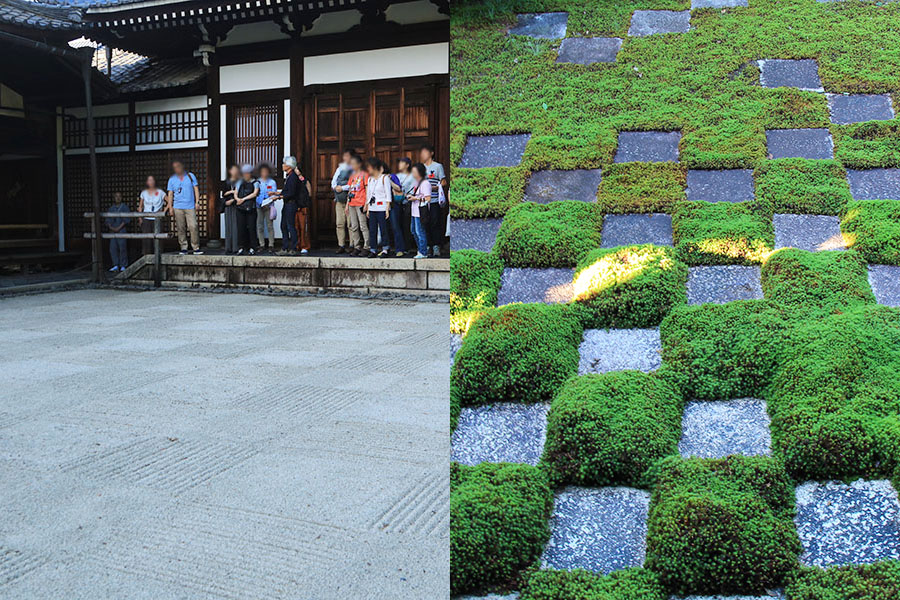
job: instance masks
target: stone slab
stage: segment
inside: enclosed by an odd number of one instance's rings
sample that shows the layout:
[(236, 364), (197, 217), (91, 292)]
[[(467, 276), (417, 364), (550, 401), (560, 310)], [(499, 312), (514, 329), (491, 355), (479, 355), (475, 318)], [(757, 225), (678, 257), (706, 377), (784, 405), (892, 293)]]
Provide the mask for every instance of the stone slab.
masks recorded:
[(549, 403), (525, 404), (509, 402), (462, 408), (458, 425), (452, 436), (451, 451), (451, 460), (468, 465), (475, 465), (485, 462), (497, 463), (506, 462), (537, 465), (542, 454), (546, 436), (546, 426)]
[(507, 32), (511, 35), (519, 35), (542, 39), (560, 39), (565, 38), (566, 34), (568, 15), (566, 12), (552, 12), (550, 13), (526, 13), (517, 15), (517, 24)]
[(577, 170), (547, 170), (534, 172), (531, 176), (525, 191), (524, 200), (543, 204), (547, 204), (554, 201), (571, 200), (577, 200), (587, 202), (596, 202), (598, 189), (601, 181), (601, 169), (579, 169)]
[(885, 168), (881, 169), (848, 170), (848, 179), (852, 197), (856, 200), (891, 199), (900, 200), (900, 168)]
[(832, 123), (841, 124), (849, 124), (877, 120), (890, 120), (894, 118), (891, 97), (887, 94), (876, 95), (872, 94), (852, 94), (848, 95), (838, 94), (827, 94), (829, 108)]
[(775, 214), (773, 218), (775, 233), (775, 249), (790, 247), (811, 251), (847, 250), (840, 230), (840, 218), (836, 216), (816, 215)]
[(806, 566), (827, 567), (837, 565), (866, 564), (882, 560), (900, 560), (900, 505), (897, 494), (888, 480), (867, 481), (861, 479), (849, 484), (838, 482), (808, 482), (796, 487), (797, 514), (794, 521), (804, 550), (799, 561)]
[(722, 458), (731, 455), (744, 455), (748, 456), (767, 455), (771, 453), (771, 442), (769, 428), (770, 420), (766, 410), (766, 403), (762, 400), (750, 398), (725, 401), (708, 401), (688, 402), (685, 407), (682, 420), (682, 435), (679, 445), (679, 452), (683, 457)]
[(618, 142), (614, 162), (618, 163), (629, 162), (677, 162), (679, 158), (679, 152), (678, 148), (681, 137), (681, 131), (621, 131), (618, 135)]
[(637, 370), (647, 372), (655, 370), (661, 365), (661, 344), (659, 330), (655, 328), (648, 329), (612, 329), (608, 330), (588, 329), (584, 331), (583, 340), (579, 347), (580, 360), (579, 365), (579, 374), (600, 373), (624, 370)]
[(501, 286), (498, 296), (498, 306), (518, 302), (529, 303), (533, 302), (554, 303), (564, 303), (570, 301), (574, 294), (573, 285), (574, 269), (548, 268), (543, 269), (529, 268), (505, 268), (501, 278)]
[(672, 220), (670, 215), (662, 213), (645, 214), (605, 215), (601, 239), (601, 247), (608, 248), (624, 245), (651, 244), (666, 246), (673, 246), (673, 239)]
[(712, 8), (720, 9), (721, 8), (748, 7), (748, 0), (692, 0), (691, 5), (691, 9)]
[(824, 91), (818, 72), (818, 62), (814, 59), (767, 59), (758, 61), (760, 71), (760, 84), (766, 88), (791, 87), (803, 90), (820, 92)]
[(464, 168), (512, 167), (520, 164), (531, 134), (506, 134), (501, 135), (469, 136), (463, 154), (459, 167)]
[(878, 303), (887, 306), (900, 307), (900, 266), (874, 265), (869, 265), (868, 270), (870, 285)]
[(473, 249), (488, 252), (492, 250), (495, 242), (497, 233), (502, 223), (502, 219), (497, 218), (489, 219), (451, 219), (450, 230), (450, 240), (451, 250)]
[(763, 298), (760, 267), (755, 266), (724, 265), (726, 266), (703, 266), (690, 268), (687, 284), (688, 304), (714, 303), (719, 304), (739, 300), (759, 299)]
[(834, 144), (829, 130), (824, 128), (813, 128), (809, 129), (775, 129), (766, 131), (767, 145), (767, 151), (772, 159), (786, 158), (829, 159), (833, 158)]
[(634, 10), (628, 32), (628, 36), (641, 37), (660, 34), (675, 33), (687, 33), (690, 28), (690, 11), (646, 10)]
[(622, 38), (613, 38), (598, 37), (594, 38), (566, 38), (561, 43), (557, 59), (557, 63), (571, 63), (583, 65), (598, 63), (614, 63), (622, 44)]
[(580, 568), (603, 574), (630, 567), (639, 567), (643, 565), (646, 549), (647, 518), (650, 495), (647, 491), (624, 487), (589, 488), (568, 486), (555, 494), (554, 508), (550, 523), (551, 535), (542, 557), (542, 566), (546, 568), (567, 569)]
[(741, 202), (755, 199), (755, 191), (753, 171), (749, 169), (730, 169), (726, 170), (687, 170), (687, 200), (700, 200), (712, 202)]

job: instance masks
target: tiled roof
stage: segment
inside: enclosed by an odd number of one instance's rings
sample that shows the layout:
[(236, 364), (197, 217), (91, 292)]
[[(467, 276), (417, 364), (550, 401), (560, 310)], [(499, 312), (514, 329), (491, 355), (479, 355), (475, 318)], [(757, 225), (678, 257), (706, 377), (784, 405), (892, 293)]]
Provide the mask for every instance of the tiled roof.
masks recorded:
[(126, 70), (117, 73), (114, 65), (113, 74), (113, 79), (122, 93), (128, 93), (176, 87), (195, 83), (203, 79), (206, 73), (205, 68), (197, 59), (153, 61), (145, 58), (145, 62), (136, 64)]
[(6, 23), (24, 27), (43, 29), (54, 29), (61, 30), (74, 29), (81, 26), (81, 10), (73, 6), (60, 4), (56, 2), (42, 0), (38, 1), (26, 0), (4, 0), (0, 5), (0, 23)]

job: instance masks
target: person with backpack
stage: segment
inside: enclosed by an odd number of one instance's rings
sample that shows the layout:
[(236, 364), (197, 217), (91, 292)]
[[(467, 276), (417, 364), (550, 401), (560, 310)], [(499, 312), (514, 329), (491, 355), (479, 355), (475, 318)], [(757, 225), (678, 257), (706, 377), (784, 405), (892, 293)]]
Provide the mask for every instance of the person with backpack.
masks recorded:
[(350, 256), (363, 256), (365, 252), (364, 248), (369, 247), (369, 233), (366, 215), (364, 208), (367, 201), (367, 188), (368, 174), (363, 168), (363, 159), (358, 155), (353, 155), (350, 160), (353, 172), (348, 182), (348, 201), (345, 209), (348, 216), (352, 248), (350, 252)]
[(411, 217), (411, 232), (416, 242), (418, 253), (414, 258), (418, 259), (427, 258), (428, 249), (428, 239), (425, 224), (430, 206), (432, 191), (431, 183), (427, 176), (427, 170), (424, 164), (416, 163), (412, 169), (412, 174), (415, 184), (413, 189), (407, 195), (409, 202)]
[(282, 250), (276, 253), (281, 256), (295, 255), (298, 238), (298, 233), (296, 227), (296, 216), (301, 185), (299, 177), (295, 171), (297, 164), (296, 158), (292, 156), (286, 156), (281, 163), (285, 178), (285, 182), (282, 191), (283, 204), (281, 220), (282, 236)]
[(199, 233), (199, 228), (196, 215), (196, 206), (199, 201), (199, 185), (196, 176), (185, 169), (183, 162), (177, 160), (172, 163), (174, 174), (168, 179), (167, 190), (167, 206), (166, 211), (175, 218), (176, 231), (180, 248), (180, 254), (187, 254), (188, 248), (188, 234), (193, 254), (198, 255), (203, 254), (200, 248)]
[(237, 254), (255, 254), (256, 226), (257, 207), (255, 200), (259, 193), (258, 183), (252, 176), (253, 168), (248, 164), (241, 166), (242, 179), (235, 194), (235, 200), (239, 247)]
[(298, 234), (297, 249), (301, 255), (307, 255), (311, 248), (310, 237), (310, 230), (311, 224), (309, 218), (312, 202), (312, 191), (310, 182), (302, 173), (297, 166), (293, 170), (299, 182), (297, 201), (297, 211), (295, 217), (295, 224)]
[(403, 257), (408, 247), (412, 247), (410, 236), (411, 219), (409, 202), (406, 195), (413, 190), (415, 183), (410, 169), (412, 161), (406, 157), (402, 157), (397, 162), (397, 172), (391, 175), (395, 190), (393, 196), (390, 221), (393, 237), (393, 244), (396, 256)]
[[(367, 201), (364, 209), (368, 215), (369, 235), (369, 258), (389, 256), (390, 242), (388, 224), (395, 185), (389, 175), (385, 173), (387, 166), (379, 159), (371, 156), (367, 161), (367, 169), (369, 176), (367, 183)], [(382, 252), (377, 255), (377, 248), (380, 234)]]
[(425, 166), (428, 178), (431, 184), (432, 196), (426, 222), (426, 229), (432, 256), (439, 257), (445, 234), (444, 229), (445, 223), (442, 217), (443, 208), (446, 203), (445, 193), (444, 189), (447, 184), (446, 175), (443, 165), (433, 160), (435, 149), (431, 144), (423, 144), (420, 148), (420, 161)]
[(353, 172), (351, 161), (354, 151), (348, 148), (342, 152), (342, 161), (335, 170), (331, 182), (331, 187), (334, 193), (335, 218), (338, 247), (336, 254), (348, 253), (347, 243), (350, 237), (348, 213), (346, 209), (349, 191), (348, 186), (349, 180)]

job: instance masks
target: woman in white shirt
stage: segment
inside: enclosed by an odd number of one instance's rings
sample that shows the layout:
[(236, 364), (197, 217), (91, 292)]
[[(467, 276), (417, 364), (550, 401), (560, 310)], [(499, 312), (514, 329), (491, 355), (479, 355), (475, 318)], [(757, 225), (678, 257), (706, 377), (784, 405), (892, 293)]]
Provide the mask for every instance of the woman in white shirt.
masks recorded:
[[(156, 184), (155, 177), (151, 175), (147, 177), (144, 190), (140, 194), (138, 212), (153, 213), (158, 212), (162, 212), (165, 204), (165, 192), (158, 188)], [(139, 224), (142, 233), (153, 233), (156, 217), (148, 216), (139, 218)], [(150, 239), (142, 239), (142, 254), (148, 254), (151, 252), (152, 244)], [(164, 232), (165, 220), (163, 217), (160, 221), (160, 232)]]
[[(396, 187), (399, 193), (399, 187), (394, 184), (387, 172), (387, 167), (384, 162), (374, 156), (367, 160), (367, 169), (369, 176), (367, 183), (367, 197), (364, 209), (368, 216), (370, 251), (368, 257), (373, 258), (377, 256), (384, 257), (389, 257), (390, 241), (388, 227), (388, 221), (390, 217), (391, 205), (394, 188)], [(378, 244), (378, 235), (380, 231), (382, 252), (376, 255)]]
[(431, 196), (432, 187), (427, 175), (427, 169), (423, 163), (416, 163), (411, 170), (416, 185), (407, 196), (411, 209), (411, 232), (416, 242), (418, 253), (414, 258), (420, 259), (427, 257), (428, 249), (428, 242), (425, 222), (427, 218)]

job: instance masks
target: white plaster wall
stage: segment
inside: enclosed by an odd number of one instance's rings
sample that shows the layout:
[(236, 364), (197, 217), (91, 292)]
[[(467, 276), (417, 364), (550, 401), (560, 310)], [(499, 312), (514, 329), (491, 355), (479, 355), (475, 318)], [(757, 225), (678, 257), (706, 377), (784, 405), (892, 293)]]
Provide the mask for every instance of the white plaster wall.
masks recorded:
[(228, 65), (220, 67), (220, 93), (228, 93), (287, 88), (290, 86), (290, 59), (277, 60), (235, 65)]
[(444, 43), (431, 44), (308, 57), (304, 57), (304, 85), (337, 83), (367, 80), (387, 79), (399, 77), (411, 77), (432, 74), (445, 74), (449, 72), (449, 43)]

